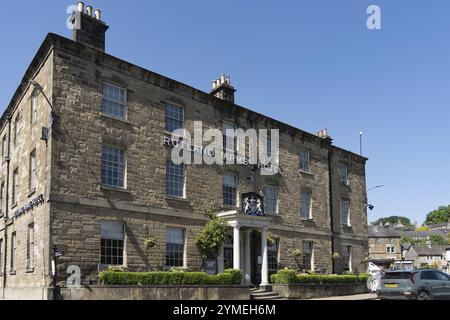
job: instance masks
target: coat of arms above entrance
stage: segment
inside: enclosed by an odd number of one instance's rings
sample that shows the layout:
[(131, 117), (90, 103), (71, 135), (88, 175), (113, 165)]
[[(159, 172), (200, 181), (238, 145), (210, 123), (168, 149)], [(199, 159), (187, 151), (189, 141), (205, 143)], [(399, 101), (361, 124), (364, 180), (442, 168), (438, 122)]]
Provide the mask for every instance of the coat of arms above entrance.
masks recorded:
[(264, 198), (260, 195), (259, 194), (254, 192), (249, 192), (251, 193), (246, 193), (242, 194), (242, 207), (241, 209), (243, 213), (248, 215), (255, 216), (264, 216)]

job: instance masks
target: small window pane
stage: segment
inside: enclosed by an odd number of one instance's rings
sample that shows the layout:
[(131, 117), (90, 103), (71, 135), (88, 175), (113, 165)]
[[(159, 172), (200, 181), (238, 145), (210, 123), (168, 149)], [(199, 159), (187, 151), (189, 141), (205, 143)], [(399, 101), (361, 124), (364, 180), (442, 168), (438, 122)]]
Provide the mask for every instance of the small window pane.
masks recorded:
[(301, 217), (305, 219), (310, 219), (311, 215), (311, 192), (301, 192)]
[(300, 150), (300, 170), (309, 172), (310, 170), (310, 155), (309, 150), (302, 148)]
[(265, 203), (265, 211), (269, 213), (277, 213), (277, 201), (278, 203), (277, 187), (275, 186), (265, 186), (264, 193), (265, 199), (264, 197)]
[(224, 175), (223, 188), (223, 193), (224, 205), (235, 206), (236, 206), (237, 199), (237, 187), (236, 176), (232, 175)]
[(180, 106), (178, 106), (168, 103), (166, 103), (165, 108), (165, 130), (169, 132), (173, 132), (175, 130), (184, 128), (184, 108)]
[(184, 174), (185, 169), (183, 164), (176, 165), (170, 160), (166, 160), (166, 195), (170, 196), (179, 197), (184, 197)]
[(102, 184), (106, 186), (110, 186), (124, 188), (125, 163), (125, 155), (124, 150), (112, 147), (107, 146), (103, 146), (102, 149), (102, 169), (101, 167)]
[(167, 228), (166, 233), (166, 266), (175, 267), (180, 267), (184, 266), (184, 230), (182, 229), (171, 228)]
[(107, 83), (103, 83), (103, 95), (102, 108), (102, 112), (118, 117), (125, 118), (126, 102), (126, 89)]

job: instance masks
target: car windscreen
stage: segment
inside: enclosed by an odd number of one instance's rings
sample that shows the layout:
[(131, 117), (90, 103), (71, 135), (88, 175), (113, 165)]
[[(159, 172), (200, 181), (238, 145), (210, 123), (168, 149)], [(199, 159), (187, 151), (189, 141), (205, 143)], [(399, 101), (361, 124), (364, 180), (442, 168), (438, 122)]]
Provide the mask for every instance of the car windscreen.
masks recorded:
[(400, 272), (396, 273), (386, 273), (383, 278), (383, 280), (389, 279), (396, 280), (408, 279), (411, 277), (411, 273), (407, 272)]

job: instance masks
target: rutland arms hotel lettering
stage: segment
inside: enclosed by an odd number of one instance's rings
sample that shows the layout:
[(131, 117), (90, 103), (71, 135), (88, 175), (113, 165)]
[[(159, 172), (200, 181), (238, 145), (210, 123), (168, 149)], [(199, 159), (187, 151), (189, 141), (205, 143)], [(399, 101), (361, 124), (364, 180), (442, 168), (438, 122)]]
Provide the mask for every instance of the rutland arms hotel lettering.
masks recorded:
[(34, 207), (38, 207), (39, 205), (44, 204), (44, 197), (42, 194), (33, 199), (22, 207), (13, 212), (14, 217), (17, 219), (17, 218), (34, 209)]

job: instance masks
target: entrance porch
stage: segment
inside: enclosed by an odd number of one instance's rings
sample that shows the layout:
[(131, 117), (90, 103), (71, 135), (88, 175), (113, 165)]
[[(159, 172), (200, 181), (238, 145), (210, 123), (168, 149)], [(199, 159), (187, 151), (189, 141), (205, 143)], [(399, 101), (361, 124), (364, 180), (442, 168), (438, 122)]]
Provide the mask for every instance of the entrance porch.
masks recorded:
[(236, 210), (219, 213), (218, 216), (224, 219), (233, 229), (232, 243), (224, 243), (219, 251), (218, 264), (218, 271), (221, 272), (232, 264), (232, 269), (238, 269), (243, 271), (245, 284), (258, 284), (263, 287), (270, 285), (269, 284), (268, 251), (267, 236), (267, 226), (270, 218), (263, 216), (253, 216), (241, 214)]

